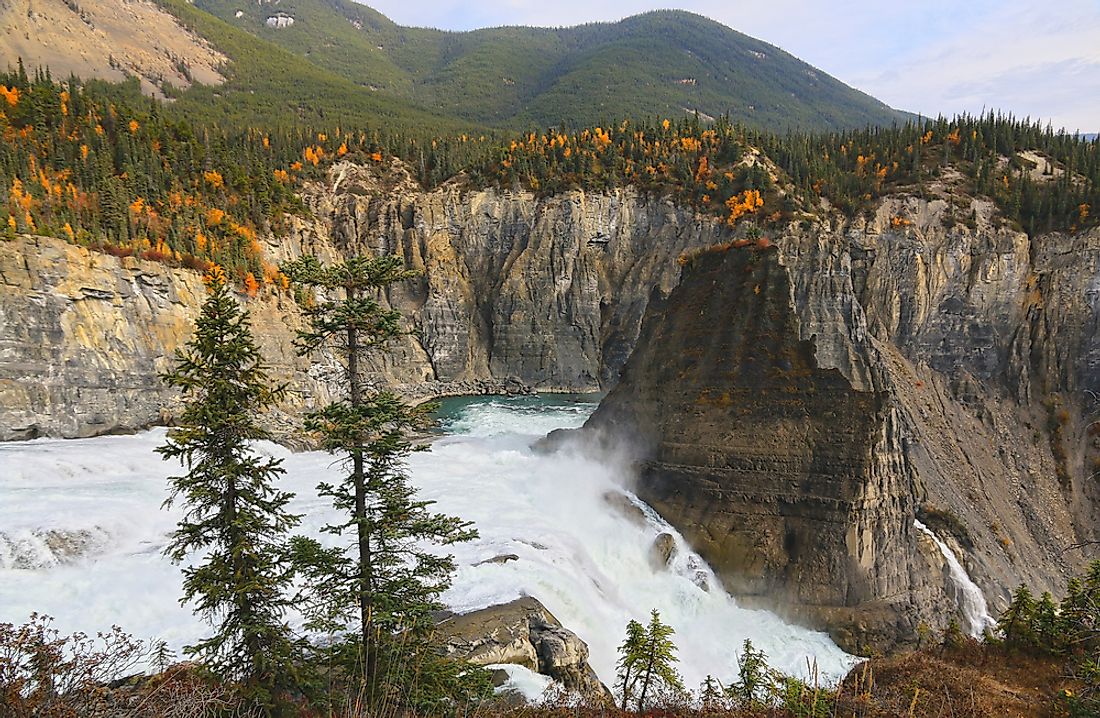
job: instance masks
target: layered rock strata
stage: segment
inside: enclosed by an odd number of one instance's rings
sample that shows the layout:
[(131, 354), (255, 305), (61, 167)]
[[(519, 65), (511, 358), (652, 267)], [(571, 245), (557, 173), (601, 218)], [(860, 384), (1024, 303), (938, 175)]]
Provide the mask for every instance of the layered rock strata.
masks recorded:
[[(1098, 447), (1086, 428), (1090, 394), (1097, 391), (1099, 234), (1031, 238), (994, 225), (978, 204), (979, 230), (947, 227), (941, 203), (899, 198), (884, 202), (877, 215), (856, 225), (795, 227), (772, 250), (733, 249), (700, 255), (685, 270), (682, 283), (667, 299), (652, 301), (638, 345), (617, 385), (585, 428), (610, 440), (636, 442), (641, 460), (640, 494), (683, 532), (735, 593), (830, 631), (849, 650), (880, 650), (915, 639), (922, 624), (941, 628), (958, 611), (955, 588), (935, 547), (913, 528), (919, 517), (950, 545), (997, 610), (1018, 582), (1056, 591), (1087, 556), (1066, 548), (1095, 536), (1094, 486), (1086, 477)], [(891, 217), (910, 216), (911, 229), (894, 231)]]

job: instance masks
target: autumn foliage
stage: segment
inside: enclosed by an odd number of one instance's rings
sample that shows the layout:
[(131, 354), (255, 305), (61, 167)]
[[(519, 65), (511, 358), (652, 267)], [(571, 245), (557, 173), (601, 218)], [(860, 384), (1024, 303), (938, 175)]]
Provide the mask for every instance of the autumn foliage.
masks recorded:
[[(190, 125), (172, 114), (172, 107), (140, 96), (135, 89), (104, 84), (56, 83), (42, 75), (30, 79), (21, 71), (0, 75), (0, 231), (9, 239), (20, 233), (45, 234), (124, 256), (144, 256), (187, 267), (223, 266), (240, 287), (249, 272), (260, 286), (282, 283), (267, 271), (259, 239), (284, 227), (288, 215), (306, 212), (297, 195), (304, 182), (322, 178), (335, 161), (376, 167), (398, 156), (426, 188), (451, 180), (478, 187), (524, 188), (542, 195), (573, 189), (604, 191), (620, 188), (668, 197), (732, 226), (748, 221), (763, 229), (778, 229), (819, 209), (823, 197), (833, 209), (850, 216), (871, 210), (876, 200), (892, 192), (920, 193), (950, 177), (958, 194), (990, 197), (1003, 218), (1029, 232), (1087, 229), (1100, 220), (1100, 143), (997, 115), (919, 121), (900, 126), (815, 135), (769, 133), (718, 119), (710, 123), (694, 116), (609, 122), (590, 128), (557, 128), (500, 138), (489, 135), (434, 138), (363, 129), (223, 128)], [(955, 203), (948, 220), (974, 223), (966, 203)], [(1046, 157), (1045, 176), (1027, 157), (1031, 151)]]
[[(462, 156), (448, 140), (435, 143), (446, 157), (422, 151), (417, 143), (366, 131), (349, 132), (336, 128), (319, 132), (298, 128), (262, 132), (254, 128), (231, 130), (191, 126), (171, 116), (166, 105), (99, 83), (84, 85), (75, 80), (60, 85), (41, 75), (29, 79), (22, 71), (0, 75), (0, 224), (8, 239), (21, 232), (53, 236), (119, 256), (136, 256), (201, 270), (215, 264), (225, 267), (232, 281), (248, 290), (249, 274), (254, 291), (265, 284), (284, 285), (257, 241), (264, 234), (278, 231), (286, 215), (305, 211), (295, 193), (303, 181), (320, 177), (334, 159), (365, 162), (396, 149), (417, 154), (425, 178), (452, 171), (450, 162)], [(488, 144), (488, 137), (452, 141), (471, 152)]]

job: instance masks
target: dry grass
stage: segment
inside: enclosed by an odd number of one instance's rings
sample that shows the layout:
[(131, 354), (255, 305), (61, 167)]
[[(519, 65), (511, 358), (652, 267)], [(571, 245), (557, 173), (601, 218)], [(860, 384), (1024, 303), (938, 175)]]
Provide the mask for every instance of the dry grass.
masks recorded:
[[(690, 696), (672, 695), (660, 697), (657, 705), (640, 715), (662, 718), (1060, 718), (1058, 695), (1065, 689), (1080, 694), (1080, 687), (1065, 676), (1066, 659), (1032, 656), (998, 646), (965, 639), (950, 649), (938, 647), (893, 657), (873, 659), (855, 667), (835, 691), (796, 682), (779, 682), (761, 705), (747, 708), (723, 697), (703, 706)], [(94, 638), (59, 635), (45, 618), (38, 617), (23, 627), (0, 624), (0, 718), (249, 718), (260, 713), (241, 708), (233, 686), (215, 684), (196, 664), (179, 664), (151, 677), (129, 677), (146, 654), (144, 647), (117, 629)], [(562, 692), (551, 695), (538, 706), (517, 705), (514, 698), (450, 705), (442, 715), (458, 718), (625, 718), (639, 713), (620, 711), (603, 696), (587, 700)], [(353, 691), (341, 700), (342, 690), (334, 685), (329, 708), (290, 710), (303, 718), (437, 718), (406, 711), (407, 700), (398, 694), (377, 700)]]

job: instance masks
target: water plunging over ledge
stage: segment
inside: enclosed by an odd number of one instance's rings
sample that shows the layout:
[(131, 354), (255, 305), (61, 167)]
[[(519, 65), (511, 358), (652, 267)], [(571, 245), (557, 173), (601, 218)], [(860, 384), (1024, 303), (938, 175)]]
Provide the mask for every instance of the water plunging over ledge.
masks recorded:
[(996, 622), (989, 613), (986, 600), (981, 590), (972, 580), (951, 548), (921, 521), (915, 520), (914, 525), (934, 542), (947, 562), (950, 579), (955, 588), (956, 601), (967, 623), (966, 629), (971, 636), (979, 638), (989, 629), (995, 627)]
[[(442, 510), (476, 522), (481, 538), (454, 549), (459, 568), (444, 601), (455, 610), (465, 611), (527, 595), (534, 596), (590, 645), (592, 666), (607, 684), (613, 681), (616, 652), (628, 619), (644, 620), (654, 607), (673, 628), (687, 686), (696, 687), (708, 673), (727, 680), (736, 672), (736, 656), (746, 638), (768, 653), (773, 667), (803, 676), (810, 658), (828, 678), (840, 677), (855, 661), (822, 633), (787, 624), (769, 612), (742, 608), (722, 590), (710, 570), (671, 527), (629, 493), (625, 497), (641, 509), (645, 520), (637, 521), (609, 505), (604, 495), (620, 490), (627, 477), (623, 467), (565, 451), (550, 455), (536, 454), (529, 445), (553, 429), (579, 427), (595, 407), (591, 398), (574, 396), (451, 398), (441, 410), (444, 434), (408, 461), (413, 483)], [(66, 441), (46, 439), (0, 446), (0, 622), (24, 622), (32, 611), (54, 616), (59, 630), (95, 632), (116, 623), (139, 638), (165, 640), (175, 649), (204, 635), (204, 626), (179, 603), (180, 573), (160, 554), (180, 512), (159, 510), (167, 489), (164, 478), (177, 470), (152, 452), (164, 439), (163, 428), (139, 434)], [(284, 488), (297, 493), (290, 510), (305, 514), (300, 532), (314, 534), (333, 518), (330, 504), (315, 496), (315, 484), (338, 476), (330, 455), (312, 452), (293, 454), (278, 445), (261, 444), (260, 452), (282, 458), (287, 472)], [(648, 558), (653, 541), (662, 531), (673, 534), (678, 549), (670, 567), (655, 569)], [(487, 560), (510, 555), (518, 558), (497, 563)]]

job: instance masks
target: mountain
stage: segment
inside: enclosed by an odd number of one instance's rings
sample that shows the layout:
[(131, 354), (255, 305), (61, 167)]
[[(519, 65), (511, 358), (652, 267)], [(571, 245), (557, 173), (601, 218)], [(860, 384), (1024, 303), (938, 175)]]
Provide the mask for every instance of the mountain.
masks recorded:
[(712, 117), (727, 113), (734, 119), (777, 128), (831, 129), (893, 122), (905, 116), (775, 47), (737, 32), (704, 17), (681, 11), (654, 11), (615, 22), (558, 29), (503, 27), (461, 33), (399, 26), (371, 8), (346, 0), (281, 0), (276, 4), (196, 0), (196, 6), (363, 86), (414, 100), (439, 113), (494, 127), (548, 126), (566, 120), (580, 124), (596, 124), (609, 118), (648, 115), (673, 116), (696, 111)]
[(427, 129), (437, 135), (495, 129), (516, 131), (561, 124), (594, 125), (620, 118), (675, 117), (697, 112), (705, 118), (724, 115), (757, 127), (823, 130), (890, 124), (908, 117), (784, 52), (699, 15), (678, 11), (654, 11), (615, 22), (556, 29), (504, 27), (457, 33), (399, 26), (373, 9), (348, 0), (136, 0), (123, 9), (108, 0), (19, 0), (0, 5), (7, 38), (0, 46), (0, 70), (21, 60), (29, 70), (47, 66), (55, 77), (76, 76), (113, 81), (136, 77), (144, 93), (173, 99), (178, 110), (202, 121), (266, 126), (291, 123), (361, 125)]
[(0, 23), (5, 29), (0, 46), (0, 70), (23, 63), (29, 73), (44, 67), (58, 80), (72, 74), (82, 78), (118, 82), (129, 79), (147, 95), (171, 98), (174, 109), (195, 120), (225, 124), (274, 127), (296, 124), (321, 125), (382, 125), (396, 129), (427, 128), (442, 135), (473, 130), (473, 125), (424, 110), (411, 100), (388, 93), (379, 93), (308, 61), (272, 43), (234, 27), (182, 0), (137, 0), (121, 5), (116, 0), (18, 0), (0, 4)]
[(179, 27), (173, 18), (152, 2), (119, 3), (108, 0), (87, 0), (63, 2), (56, 0), (20, 0), (0, 4), (0, 25), (5, 31), (0, 47), (0, 68), (16, 66), (21, 59), (28, 68), (48, 67), (55, 78), (64, 78), (71, 74), (120, 82), (130, 77), (137, 77), (145, 94), (164, 96), (163, 85), (183, 90), (195, 81), (218, 86), (225, 80), (217, 70), (228, 58), (213, 49), (204, 39)]
[(411, 100), (373, 90), (295, 55), (278, 45), (243, 31), (196, 7), (187, 0), (158, 0), (158, 4), (174, 16), (180, 24), (193, 34), (203, 38), (228, 57), (229, 61), (221, 69), (226, 78), (224, 86), (196, 85), (177, 95), (177, 107), (184, 113), (201, 120), (269, 126), (289, 125), (297, 121), (315, 124), (342, 124), (351, 125), (380, 124), (400, 128), (429, 128), (440, 135), (473, 129), (472, 125), (427, 111)]

